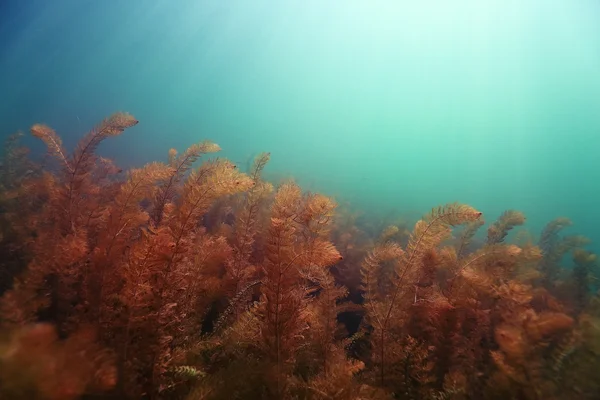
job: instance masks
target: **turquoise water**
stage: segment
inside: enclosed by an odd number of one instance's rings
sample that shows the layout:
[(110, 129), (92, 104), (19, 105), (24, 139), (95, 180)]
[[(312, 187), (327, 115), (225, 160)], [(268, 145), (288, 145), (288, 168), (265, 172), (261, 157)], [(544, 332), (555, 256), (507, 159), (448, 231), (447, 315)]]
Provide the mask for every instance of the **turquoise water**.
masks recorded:
[(6, 0), (0, 3), (0, 133), (6, 135), (43, 121), (56, 129), (70, 146), (93, 125), (116, 110), (132, 112), (141, 122), (123, 136), (104, 143), (99, 151), (127, 167), (166, 157), (169, 147), (183, 148), (205, 138), (221, 144), (223, 156), (242, 164), (261, 150), (273, 154), (267, 172), (275, 180), (293, 175), (305, 188), (321, 191), (366, 212), (407, 214), (411, 219), (440, 204), (455, 201), (468, 203), (484, 212), (490, 222), (506, 209), (517, 209), (527, 214), (527, 226), (536, 235), (547, 221), (564, 215), (576, 224), (568, 231), (589, 236), (599, 252), (600, 236), (597, 232), (600, 167), (600, 2), (591, 0), (451, 1), (268, 1), (34, 0), (18, 2)]

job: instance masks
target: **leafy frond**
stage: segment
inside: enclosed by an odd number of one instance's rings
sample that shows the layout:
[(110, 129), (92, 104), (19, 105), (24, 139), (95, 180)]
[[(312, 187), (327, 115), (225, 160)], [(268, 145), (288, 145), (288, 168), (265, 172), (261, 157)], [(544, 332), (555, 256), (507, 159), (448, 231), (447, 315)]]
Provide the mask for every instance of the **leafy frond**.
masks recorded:
[(394, 292), (386, 314), (386, 320), (389, 318), (395, 306), (395, 300), (399, 292), (405, 288), (406, 282), (405, 277), (412, 284), (415, 280), (418, 271), (422, 266), (423, 261), (430, 250), (435, 248), (444, 240), (448, 237), (453, 226), (476, 221), (481, 217), (482, 213), (467, 205), (453, 203), (434, 209), (424, 218), (417, 222), (411, 235), (407, 248), (403, 262), (399, 267), (397, 274), (398, 278)]
[[(481, 217), (482, 213), (467, 205), (453, 203), (434, 209), (416, 224), (410, 237), (406, 252), (401, 252), (396, 244), (389, 242), (379, 246), (380, 253), (371, 253), (363, 264), (363, 281), (366, 292), (367, 310), (374, 320), (376, 329), (375, 336), (376, 353), (379, 359), (380, 379), (382, 386), (386, 380), (386, 366), (390, 359), (389, 355), (391, 343), (390, 331), (393, 327), (392, 320), (399, 326), (402, 319), (401, 314), (414, 301), (409, 291), (418, 283), (423, 267), (431, 252), (435, 250), (440, 243), (448, 237), (453, 226), (476, 221)], [(375, 271), (382, 271), (379, 265), (384, 258), (393, 262), (393, 271), (388, 285), (383, 286), (378, 283), (382, 280), (375, 277)], [(399, 261), (393, 260), (399, 256)]]
[(390, 291), (393, 280), (391, 279), (397, 268), (396, 266), (402, 259), (404, 252), (398, 244), (393, 242), (387, 242), (378, 245), (369, 252), (361, 265), (362, 281), (362, 289), (365, 293), (365, 299), (370, 310), (371, 317), (375, 319), (380, 327), (383, 328), (384, 315), (382, 315), (382, 310), (376, 310), (378, 302), (383, 301)]
[(284, 377), (283, 372), (298, 344), (301, 332), (304, 328), (302, 321), (302, 312), (305, 303), (304, 294), (298, 285), (300, 277), (299, 272), (294, 263), (296, 256), (294, 246), (297, 229), (295, 219), (300, 210), (301, 202), (301, 190), (295, 183), (285, 183), (278, 189), (271, 207), (271, 221), (268, 231), (265, 259), (263, 270), (265, 279), (263, 279), (260, 317), (261, 323), (261, 337), (266, 354), (274, 363), (276, 388), (273, 389), (279, 397), (283, 392)]
[(213, 333), (218, 332), (223, 326), (228, 317), (232, 314), (236, 306), (238, 306), (240, 302), (247, 294), (250, 290), (262, 283), (259, 279), (255, 281), (251, 282), (244, 287), (230, 300), (229, 305), (225, 311), (221, 315), (215, 324), (213, 329)]
[(148, 214), (140, 208), (140, 203), (144, 200), (152, 198), (156, 187), (156, 183), (167, 179), (172, 169), (165, 164), (153, 162), (141, 168), (129, 171), (127, 180), (121, 185), (110, 207), (105, 212), (103, 217), (105, 221), (104, 228), (98, 236), (97, 247), (93, 254), (94, 270), (86, 284), (89, 291), (87, 300), (97, 313), (100, 313), (105, 294), (110, 291), (111, 286), (107, 279), (113, 277), (113, 266), (120, 265), (126, 247), (130, 245), (129, 241), (148, 220)]
[(261, 174), (263, 170), (270, 158), (270, 153), (261, 153), (255, 160), (254, 164), (250, 172), (250, 178), (254, 181), (254, 186), (244, 193), (243, 202), (240, 210), (235, 214), (234, 231), (232, 242), (234, 254), (227, 264), (227, 270), (229, 277), (232, 281), (236, 292), (240, 290), (240, 285), (244, 285), (246, 280), (252, 279), (256, 272), (256, 268), (250, 265), (250, 258), (254, 249), (255, 238), (258, 232), (258, 224), (259, 214), (266, 199), (273, 189), (271, 185), (261, 180)]
[(203, 154), (214, 153), (222, 150), (217, 144), (209, 141), (203, 141), (203, 142), (192, 145), (181, 155), (177, 155), (176, 150), (172, 149), (169, 153), (169, 161), (168, 165), (172, 168), (172, 172), (169, 178), (163, 182), (156, 194), (153, 205), (152, 220), (157, 227), (162, 221), (165, 208), (168, 203), (173, 201), (180, 183), (192, 166)]
[(468, 247), (470, 245), (471, 241), (481, 226), (485, 224), (483, 217), (477, 220), (466, 224), (460, 233), (458, 240), (458, 243), (456, 247), (456, 252), (457, 258), (461, 258)]
[(263, 170), (270, 159), (270, 152), (263, 152), (258, 155), (254, 160), (252, 167), (249, 174), (251, 178), (255, 181), (261, 180), (261, 175)]
[(387, 242), (388, 240), (392, 240), (393, 237), (400, 232), (400, 228), (394, 225), (389, 225), (382, 231), (379, 237), (378, 241), (384, 243), (382, 242)]
[(78, 174), (86, 172), (89, 167), (89, 162), (91, 161), (93, 154), (100, 143), (106, 138), (120, 135), (126, 129), (138, 124), (138, 122), (131, 114), (120, 112), (112, 115), (104, 120), (87, 134), (78, 144), (71, 158), (71, 172), (74, 176)]
[(198, 169), (193, 171), (185, 181), (178, 209), (178, 220), (181, 225), (181, 229), (188, 229), (191, 224), (195, 224), (200, 216), (204, 214), (216, 199), (223, 196), (247, 190), (253, 186), (254, 182), (246, 175), (239, 172), (232, 163), (224, 160), (211, 160), (202, 164)]
[(546, 225), (542, 232), (539, 243), (542, 254), (542, 258), (540, 262), (539, 269), (543, 276), (543, 281), (546, 287), (553, 287), (559, 277), (561, 270), (560, 261), (566, 254), (573, 250), (587, 245), (591, 240), (581, 235), (576, 235), (560, 236), (560, 231), (573, 223), (568, 218), (557, 218)]
[[(518, 246), (512, 245), (488, 245), (475, 252), (463, 260), (457, 272), (457, 276), (453, 278), (452, 283), (460, 275), (474, 289), (478, 291), (482, 291), (488, 295), (495, 292), (499, 284), (510, 278), (519, 256), (522, 250)], [(462, 288), (451, 285), (450, 287), (460, 292)]]
[(525, 218), (524, 214), (518, 211), (512, 210), (506, 210), (500, 217), (497, 221), (488, 228), (487, 239), (487, 244), (496, 244), (501, 243), (505, 239), (508, 234), (508, 232), (516, 226), (523, 225), (525, 222)]
[(544, 228), (541, 235), (539, 243), (540, 247), (544, 254), (548, 254), (553, 246), (554, 246), (559, 237), (558, 235), (561, 230), (567, 227), (572, 225), (572, 221), (569, 219), (564, 217), (560, 217), (553, 220), (548, 223)]
[(50, 154), (58, 160), (62, 166), (72, 173), (73, 169), (67, 157), (67, 153), (63, 147), (61, 138), (56, 133), (53, 129), (43, 124), (34, 124), (30, 130), (33, 136), (42, 140), (46, 145)]

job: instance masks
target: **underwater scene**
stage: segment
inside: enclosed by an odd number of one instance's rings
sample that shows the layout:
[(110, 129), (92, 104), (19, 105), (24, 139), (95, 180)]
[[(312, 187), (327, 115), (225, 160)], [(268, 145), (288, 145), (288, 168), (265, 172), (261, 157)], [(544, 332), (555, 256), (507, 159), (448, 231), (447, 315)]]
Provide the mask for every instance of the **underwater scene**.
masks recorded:
[(57, 400), (93, 399), (488, 400), (599, 400), (600, 391), (600, 3), (596, 0), (330, 0), (101, 0), (2, 0), (0, 8), (0, 399)]

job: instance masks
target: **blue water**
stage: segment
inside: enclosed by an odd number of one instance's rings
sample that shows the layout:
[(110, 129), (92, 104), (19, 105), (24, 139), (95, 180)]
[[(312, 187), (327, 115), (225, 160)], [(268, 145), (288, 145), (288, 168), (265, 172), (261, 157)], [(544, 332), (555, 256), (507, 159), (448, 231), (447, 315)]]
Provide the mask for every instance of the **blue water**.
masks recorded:
[(266, 173), (275, 181), (292, 175), (307, 189), (322, 191), (369, 213), (418, 216), (437, 205), (453, 201), (468, 203), (484, 212), (487, 221), (493, 221), (504, 209), (518, 209), (527, 215), (527, 228), (537, 235), (547, 221), (563, 215), (574, 220), (570, 233), (584, 234), (593, 240), (592, 248), (600, 252), (600, 206), (600, 2), (593, 0), (324, 1), (76, 0), (0, 1), (0, 134), (7, 135), (41, 121), (55, 128), (69, 147), (94, 124), (117, 110), (132, 112), (141, 122), (121, 137), (105, 142), (99, 151), (126, 168), (166, 157), (169, 147), (181, 149), (206, 138), (221, 144), (223, 156), (242, 164), (261, 150), (273, 154)]

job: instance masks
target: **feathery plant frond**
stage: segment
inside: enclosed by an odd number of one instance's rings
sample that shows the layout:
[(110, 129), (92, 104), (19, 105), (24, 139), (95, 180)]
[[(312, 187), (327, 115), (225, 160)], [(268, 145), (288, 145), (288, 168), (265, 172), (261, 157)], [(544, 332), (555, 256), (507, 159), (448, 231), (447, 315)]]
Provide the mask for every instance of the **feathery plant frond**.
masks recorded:
[[(378, 249), (386, 250), (378, 254), (370, 254), (363, 265), (365, 279), (364, 284), (367, 291), (367, 308), (375, 322), (376, 330), (375, 334), (379, 360), (381, 385), (385, 383), (385, 373), (387, 346), (389, 339), (390, 320), (400, 321), (399, 312), (408, 305), (399, 299), (406, 298), (410, 290), (416, 283), (421, 269), (428, 253), (439, 245), (450, 233), (453, 226), (476, 221), (481, 217), (482, 213), (467, 205), (452, 203), (433, 210), (416, 224), (409, 240), (406, 251), (401, 253), (397, 245), (387, 243)], [(390, 285), (383, 290), (376, 286), (375, 272), (384, 256), (389, 259), (393, 260), (393, 272)], [(380, 291), (379, 298), (373, 295)]]
[[(180, 300), (181, 295), (191, 296), (198, 301), (198, 294), (190, 291), (192, 287), (189, 277), (194, 275), (186, 263), (191, 254), (196, 254), (197, 241), (202, 238), (202, 232), (199, 225), (200, 219), (218, 198), (247, 190), (255, 184), (248, 176), (238, 171), (230, 161), (216, 159), (204, 162), (200, 167), (190, 173), (183, 185), (182, 192), (174, 210), (159, 229), (165, 236), (168, 246), (161, 256), (163, 261), (160, 270), (156, 272), (153, 290), (154, 305), (159, 323), (157, 329), (160, 344), (156, 348), (156, 357), (152, 375), (153, 386), (157, 387), (162, 380), (171, 356), (172, 343), (181, 335), (181, 330), (176, 330), (172, 321), (181, 321), (190, 311), (186, 306), (189, 302)], [(226, 244), (223, 239), (222, 244)]]
[(539, 244), (542, 254), (542, 258), (540, 262), (539, 269), (543, 276), (543, 281), (546, 287), (553, 287), (559, 276), (561, 270), (560, 261), (566, 254), (574, 249), (582, 247), (590, 242), (588, 238), (578, 235), (573, 235), (561, 237), (560, 232), (565, 228), (573, 224), (568, 218), (561, 217), (550, 221), (544, 228), (540, 237)]
[(62, 144), (62, 140), (53, 129), (46, 125), (42, 124), (34, 124), (30, 130), (33, 136), (38, 138), (46, 144), (50, 155), (57, 159), (63, 167), (67, 169), (67, 171), (72, 172), (72, 167), (67, 157), (67, 153)]
[(172, 168), (164, 164), (154, 162), (138, 169), (132, 169), (128, 174), (128, 178), (121, 186), (105, 216), (106, 221), (104, 229), (99, 233), (97, 248), (93, 255), (94, 271), (90, 275), (90, 279), (86, 283), (89, 290), (87, 299), (99, 318), (102, 314), (105, 293), (110, 292), (109, 288), (116, 289), (106, 279), (112, 273), (111, 266), (120, 265), (126, 247), (129, 246), (129, 242), (139, 229), (147, 223), (149, 217), (147, 213), (141, 210), (140, 204), (143, 200), (152, 198), (156, 189), (156, 183), (163, 181), (171, 174)]
[(95, 163), (94, 153), (101, 142), (109, 137), (114, 137), (119, 135), (126, 129), (138, 124), (138, 121), (131, 115), (127, 113), (119, 112), (104, 120), (87, 134), (77, 145), (75, 150), (70, 158), (68, 173), (65, 179), (67, 188), (65, 193), (67, 206), (67, 223), (71, 225), (75, 224), (75, 220), (78, 212), (81, 194), (90, 183), (85, 183), (89, 179), (89, 175)]
[(551, 249), (556, 243), (559, 239), (559, 234), (561, 230), (568, 226), (572, 226), (572, 222), (569, 218), (561, 217), (555, 219), (551, 221), (545, 226), (543, 230), (540, 238), (539, 245), (542, 250), (543, 254), (546, 255), (550, 253)]
[(265, 259), (263, 270), (265, 277), (263, 281), (260, 316), (261, 324), (261, 337), (266, 354), (275, 364), (276, 395), (281, 396), (284, 389), (284, 370), (298, 343), (300, 333), (303, 328), (301, 314), (304, 307), (304, 294), (299, 287), (299, 271), (293, 263), (295, 256), (294, 244), (297, 230), (295, 219), (300, 211), (301, 203), (301, 190), (295, 183), (286, 183), (281, 186), (276, 193), (271, 209), (271, 221), (268, 231)]
[(404, 278), (410, 278), (421, 267), (425, 255), (427, 251), (436, 247), (449, 235), (452, 227), (477, 220), (481, 217), (482, 213), (467, 205), (453, 203), (432, 210), (430, 214), (423, 219), (418, 221), (410, 238), (402, 265), (401, 269), (398, 273), (398, 279), (386, 316), (387, 321), (393, 311), (395, 299), (405, 283)]
[(250, 265), (250, 260), (257, 233), (257, 223), (261, 206), (266, 198), (273, 189), (271, 185), (261, 180), (261, 175), (263, 170), (270, 159), (270, 153), (261, 153), (255, 158), (253, 166), (248, 174), (254, 183), (254, 186), (244, 193), (243, 202), (240, 210), (236, 215), (234, 226), (234, 232), (232, 243), (234, 255), (227, 265), (227, 270), (230, 278), (235, 286), (235, 291), (238, 292), (241, 286), (245, 285), (248, 279), (252, 279), (256, 269)]
[[(464, 278), (473, 288), (484, 290), (488, 293), (494, 290), (494, 286), (498, 281), (509, 278), (517, 259), (522, 250), (518, 246), (512, 245), (488, 245), (480, 249), (466, 257), (460, 262), (454, 277), (451, 279), (448, 292), (452, 292), (453, 289), (460, 292), (463, 288), (454, 286), (455, 281), (460, 277)], [(493, 271), (492, 267), (499, 264), (503, 267), (499, 270)], [(451, 293), (449, 297), (460, 298), (457, 293)]]
[(213, 334), (214, 334), (220, 331), (228, 317), (232, 314), (235, 308), (251, 289), (261, 284), (262, 282), (260, 279), (255, 281), (251, 282), (244, 287), (231, 299), (227, 308), (219, 317), (213, 328)]
[(590, 252), (580, 248), (573, 251), (573, 260), (575, 265), (572, 272), (572, 279), (574, 283), (575, 311), (577, 315), (582, 312), (588, 303), (591, 296), (591, 290), (592, 278), (599, 273), (599, 266), (596, 254)]
[(0, 151), (0, 205), (6, 200), (13, 200), (19, 197), (24, 191), (24, 187), (31, 178), (39, 175), (40, 167), (32, 162), (29, 158), (29, 148), (19, 145), (19, 141), (23, 135), (20, 131), (7, 137), (3, 147)]
[(510, 230), (517, 226), (524, 224), (526, 219), (523, 213), (515, 210), (506, 210), (497, 221), (488, 228), (487, 237), (487, 243), (490, 245), (497, 244), (503, 242)]
[(394, 279), (393, 278), (397, 270), (397, 266), (401, 261), (405, 253), (398, 244), (393, 242), (385, 242), (378, 245), (369, 252), (361, 265), (362, 283), (361, 289), (365, 292), (365, 298), (369, 311), (369, 315), (374, 321), (380, 329), (384, 328), (383, 322), (385, 317), (383, 307), (385, 307), (384, 301), (387, 295), (391, 292)]
[(169, 154), (169, 161), (168, 165), (172, 168), (172, 172), (170, 176), (160, 187), (156, 194), (153, 205), (152, 219), (155, 226), (160, 225), (164, 216), (164, 211), (167, 204), (173, 201), (180, 183), (195, 162), (204, 154), (215, 153), (221, 150), (220, 146), (215, 143), (208, 141), (203, 142), (192, 145), (182, 154), (178, 155), (176, 150), (172, 148)]
[(54, 130), (43, 124), (36, 124), (32, 126), (31, 131), (32, 135), (40, 139), (46, 144), (51, 155), (58, 159), (63, 168), (62, 183), (60, 190), (61, 204), (57, 211), (61, 214), (62, 231), (72, 232), (86, 220), (82, 213), (85, 206), (85, 194), (95, 190), (94, 183), (91, 178), (91, 174), (96, 162), (95, 151), (99, 144), (106, 138), (120, 135), (124, 130), (139, 123), (134, 117), (126, 113), (117, 113), (104, 120), (90, 132), (78, 143), (74, 152), (69, 156), (63, 147), (61, 139)]
[(131, 114), (120, 112), (112, 115), (104, 120), (87, 134), (78, 144), (71, 158), (71, 172), (74, 176), (89, 169), (89, 163), (95, 151), (100, 143), (107, 138), (117, 136), (127, 129), (138, 124), (138, 122)]
[(389, 225), (382, 231), (379, 237), (378, 242), (382, 243), (387, 242), (387, 241), (392, 239), (395, 235), (399, 233), (400, 231), (399, 227), (398, 227), (394, 225)]
[(459, 259), (463, 257), (464, 253), (471, 242), (473, 238), (481, 226), (485, 224), (483, 217), (477, 220), (466, 224), (460, 233), (458, 241), (458, 245), (456, 247), (456, 255)]
[(269, 152), (262, 152), (255, 158), (251, 169), (248, 175), (255, 181), (261, 180), (261, 175), (266, 165), (270, 160), (271, 156)]
[(180, 231), (184, 231), (197, 223), (198, 218), (205, 213), (215, 200), (220, 197), (225, 195), (244, 191), (249, 189), (255, 184), (248, 176), (239, 172), (231, 162), (223, 160), (211, 160), (204, 163), (197, 169), (191, 172), (184, 184), (182, 193), (179, 201), (178, 212), (176, 219)]
[[(339, 357), (339, 355), (344, 353), (341, 346), (339, 347), (334, 343), (336, 329), (338, 325), (337, 317), (341, 307), (337, 303), (348, 294), (348, 290), (337, 284), (330, 272), (317, 265), (313, 264), (302, 269), (301, 273), (303, 277), (314, 284), (315, 286), (311, 294), (318, 292), (309, 304), (307, 314), (308, 322), (311, 326), (310, 333), (310, 338), (317, 350), (316, 354), (322, 366), (322, 373), (324, 377), (329, 376), (335, 368), (332, 364), (332, 360)], [(337, 360), (342, 364), (345, 360)]]

